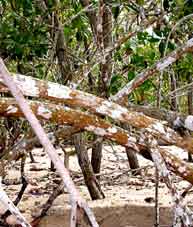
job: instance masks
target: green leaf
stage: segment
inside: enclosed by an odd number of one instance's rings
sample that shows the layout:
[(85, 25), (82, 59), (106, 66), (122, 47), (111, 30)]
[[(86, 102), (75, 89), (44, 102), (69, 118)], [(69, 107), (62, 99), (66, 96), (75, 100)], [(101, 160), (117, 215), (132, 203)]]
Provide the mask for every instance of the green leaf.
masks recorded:
[(112, 76), (109, 88), (109, 93), (114, 95), (115, 94), (117, 93), (120, 88), (121, 86), (122, 88), (123, 80), (123, 79), (121, 75), (117, 74), (116, 74)]
[(162, 58), (164, 56), (165, 46), (165, 40), (162, 40), (159, 45), (159, 51)]
[(138, 67), (142, 67), (146, 66), (145, 60), (144, 56), (136, 54), (132, 56), (131, 59), (131, 64), (133, 64)]
[(135, 72), (131, 71), (129, 71), (127, 75), (127, 77), (129, 81), (133, 79), (135, 76)]
[(118, 18), (120, 11), (120, 6), (114, 6), (116, 7), (112, 7), (112, 11), (114, 19), (116, 20)]

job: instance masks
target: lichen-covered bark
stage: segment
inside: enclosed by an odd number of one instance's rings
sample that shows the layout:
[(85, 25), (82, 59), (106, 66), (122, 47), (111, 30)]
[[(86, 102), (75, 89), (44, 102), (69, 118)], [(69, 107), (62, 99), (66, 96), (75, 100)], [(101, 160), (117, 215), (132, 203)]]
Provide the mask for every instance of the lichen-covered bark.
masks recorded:
[[(123, 145), (127, 145), (129, 147), (134, 147), (138, 149), (135, 145), (136, 139), (130, 136), (124, 133), (126, 132), (120, 128), (113, 126), (109, 123), (103, 120), (96, 116), (84, 113), (80, 111), (71, 109), (70, 108), (57, 105), (49, 103), (45, 104), (41, 103), (42, 102), (29, 101), (30, 106), (32, 110), (40, 120), (41, 119), (51, 122), (54, 122), (62, 125), (65, 124), (71, 125), (79, 129), (85, 130), (93, 132), (97, 135), (113, 140)], [(22, 112), (16, 103), (13, 99), (8, 99), (4, 98), (0, 100), (0, 116), (11, 117), (22, 117), (24, 116)]]
[(183, 120), (186, 116), (180, 113), (173, 111), (172, 111), (165, 109), (160, 109), (155, 107), (147, 106), (138, 105), (131, 103), (130, 102), (127, 106), (127, 109), (135, 112), (141, 112), (145, 114), (145, 115), (150, 117), (153, 118), (163, 121), (167, 121), (167, 122), (171, 127), (174, 126), (174, 121), (178, 118), (182, 119)]
[[(143, 128), (147, 127), (152, 124), (158, 121), (149, 117), (147, 117), (143, 114), (132, 111), (128, 111), (125, 107), (123, 107), (117, 104), (101, 98), (95, 96), (91, 94), (76, 90), (73, 90), (66, 86), (50, 82), (48, 82), (25, 76), (17, 74), (15, 74), (13, 78), (16, 83), (25, 96), (36, 97), (36, 98), (47, 99), (54, 102), (59, 103), (63, 103), (75, 107), (81, 107), (86, 108), (95, 113), (108, 116), (116, 120), (119, 120), (123, 122), (128, 122), (135, 127), (139, 128)], [(3, 86), (3, 82), (0, 78), (1, 85)], [(5, 85), (3, 88), (4, 92), (6, 90)]]
[[(130, 104), (126, 107), (130, 110), (133, 111), (142, 112), (147, 116), (163, 121), (167, 121), (168, 125), (173, 128), (176, 130), (174, 131), (183, 131), (185, 135), (185, 130), (193, 131), (193, 116), (191, 115), (187, 115), (173, 111), (171, 111), (164, 109), (160, 109), (153, 107), (145, 106), (141, 106), (129, 103)], [(187, 138), (187, 135), (186, 136)]]
[[(48, 121), (53, 122), (60, 124), (66, 124), (71, 125), (79, 129), (90, 131), (97, 135), (110, 139), (123, 146), (128, 148), (132, 148), (135, 152), (139, 153), (148, 155), (148, 149), (145, 143), (141, 137), (139, 142), (136, 138), (129, 135), (128, 132), (118, 127), (112, 125), (103, 120), (98, 117), (75, 110), (52, 104), (44, 104), (39, 102), (31, 101), (27, 103), (29, 103), (31, 108), (38, 118)], [(160, 149), (166, 163), (171, 171), (193, 184), (193, 168), (188, 164), (182, 161), (173, 155), (172, 155), (165, 149)], [(16, 117), (23, 117), (23, 114), (16, 103), (13, 99), (4, 99), (6, 98), (0, 100), (0, 116), (9, 117), (9, 116)], [(181, 165), (183, 168), (179, 168)]]
[(144, 71), (140, 73), (131, 81), (122, 88), (117, 94), (110, 98), (114, 101), (120, 101), (126, 96), (130, 94), (135, 88), (139, 87), (142, 83), (153, 75), (157, 72), (161, 72), (162, 71), (167, 67), (175, 62), (183, 55), (188, 52), (192, 52), (193, 50), (193, 39), (190, 39), (181, 47), (176, 50), (175, 50), (165, 57), (156, 62), (155, 64)]
[[(193, 141), (189, 140), (187, 141), (178, 136), (174, 131), (167, 127), (163, 125), (164, 123), (158, 120), (146, 116), (142, 113), (140, 113), (133, 111), (129, 111), (128, 109), (117, 104), (109, 101), (81, 91), (76, 90), (72, 90), (65, 86), (50, 82), (46, 82), (29, 77), (18, 75), (14, 75), (14, 80), (21, 90), (25, 95), (38, 98), (42, 98), (54, 101), (60, 103), (64, 103), (70, 106), (86, 108), (95, 113), (108, 116), (114, 119), (124, 123), (128, 123), (133, 126), (137, 128), (147, 128), (151, 126), (151, 130), (148, 132), (169, 144), (175, 144), (182, 148), (186, 148), (192, 150), (193, 146)], [(185, 121), (185, 125), (189, 128), (193, 130), (193, 116), (189, 116)], [(3, 82), (0, 78), (1, 83)]]

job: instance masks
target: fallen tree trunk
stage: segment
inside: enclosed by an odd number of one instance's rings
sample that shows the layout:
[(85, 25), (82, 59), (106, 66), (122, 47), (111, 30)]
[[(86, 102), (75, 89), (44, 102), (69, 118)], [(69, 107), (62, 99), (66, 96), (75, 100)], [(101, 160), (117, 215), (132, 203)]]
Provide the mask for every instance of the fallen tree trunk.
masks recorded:
[(147, 106), (136, 105), (131, 103), (129, 103), (127, 107), (130, 111), (142, 112), (145, 115), (155, 119), (163, 121), (167, 121), (168, 125), (173, 128), (175, 128), (175, 130), (181, 127), (182, 130), (188, 130), (193, 131), (193, 115), (188, 115), (176, 112), (177, 111), (172, 111), (165, 109), (159, 109), (155, 107)]
[[(112, 125), (103, 120), (96, 116), (90, 115), (77, 110), (73, 110), (69, 108), (65, 108), (61, 106), (53, 104), (45, 104), (35, 101), (28, 101), (29, 105), (36, 116), (40, 119), (60, 124), (68, 124), (73, 126), (76, 128), (92, 132), (105, 138), (110, 139), (123, 146), (128, 148), (132, 148), (136, 152), (142, 155), (147, 158), (151, 159), (151, 156), (149, 152), (145, 142), (141, 136), (137, 139), (134, 137), (129, 135), (128, 132), (118, 127)], [(159, 148), (162, 155), (169, 169), (176, 174), (193, 184), (193, 170), (192, 166), (183, 161), (171, 154), (165, 149)], [(23, 113), (19, 108), (15, 101), (12, 99), (1, 98), (0, 101), (0, 116), (9, 117), (24, 117)]]
[[(193, 152), (193, 141), (189, 138), (185, 139), (178, 136), (174, 131), (169, 128), (164, 126), (165, 123), (153, 118), (151, 118), (141, 113), (134, 111), (129, 111), (128, 109), (117, 104), (109, 101), (81, 91), (71, 89), (65, 86), (50, 82), (47, 82), (17, 74), (18, 75), (14, 75), (14, 80), (21, 90), (24, 95), (39, 98), (47, 99), (53, 101), (57, 103), (64, 103), (70, 106), (77, 107), (86, 108), (92, 112), (110, 117), (121, 122), (126, 123), (134, 127), (139, 128), (152, 128), (149, 131), (151, 134), (169, 144), (174, 144), (182, 148), (188, 149), (191, 152)], [(193, 130), (193, 116), (189, 115), (186, 119), (186, 127)], [(4, 86), (2, 80), (0, 80), (3, 91), (9, 90)]]

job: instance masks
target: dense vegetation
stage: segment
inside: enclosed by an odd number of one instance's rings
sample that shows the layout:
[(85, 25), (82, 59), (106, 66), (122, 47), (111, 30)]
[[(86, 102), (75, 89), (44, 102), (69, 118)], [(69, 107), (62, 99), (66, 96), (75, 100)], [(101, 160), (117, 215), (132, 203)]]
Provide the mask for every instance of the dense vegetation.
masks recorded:
[[(193, 0), (167, 0), (147, 1), (143, 0), (129, 1), (122, 0), (118, 1), (110, 0), (28, 0), (0, 0), (0, 55), (10, 72), (21, 74), (45, 81), (50, 81), (93, 94), (102, 98), (111, 100), (124, 86), (137, 77), (138, 74), (152, 67), (158, 61), (183, 46), (193, 37)], [(191, 51), (188, 51), (163, 70), (158, 70), (140, 85), (133, 88), (131, 94), (116, 102), (135, 111), (140, 111), (157, 119), (170, 121), (162, 116), (164, 111), (174, 114), (193, 114), (193, 91), (192, 86), (193, 60)], [(54, 120), (49, 124), (45, 121), (41, 121), (47, 133), (54, 133), (55, 144), (64, 147), (66, 143), (74, 144), (75, 148), (84, 177), (86, 183), (92, 199), (100, 199), (105, 197), (100, 187), (99, 180), (94, 174), (100, 172), (100, 164), (102, 156), (102, 148), (103, 140), (100, 135), (125, 145), (131, 169), (135, 169), (139, 166), (134, 152), (118, 136), (114, 139), (107, 135), (93, 131), (80, 134), (74, 134), (88, 128), (71, 123), (68, 116), (67, 126), (59, 126), (60, 121)], [(38, 143), (28, 125), (27, 121), (10, 117), (1, 119), (1, 136), (0, 159), (12, 159), (7, 154), (16, 147), (15, 142), (19, 142), (23, 135), (29, 143), (28, 151)], [(98, 112), (89, 107), (92, 112), (103, 115), (97, 122), (104, 126), (105, 122), (124, 128), (124, 134), (127, 130), (138, 136), (138, 128), (143, 127), (134, 122), (121, 121), (119, 117), (112, 114)], [(86, 150), (92, 147), (92, 157), (90, 163)], [(1, 90), (1, 98), (10, 97), (8, 93)], [(86, 104), (81, 104), (79, 109), (85, 113)], [(188, 135), (183, 131), (178, 131), (181, 137)], [(69, 135), (64, 134), (64, 130), (69, 130)], [(29, 99), (34, 100), (37, 98), (33, 95)], [(149, 113), (145, 107), (152, 108)], [(168, 126), (172, 126), (173, 117)], [(173, 144), (180, 145), (179, 141)], [(26, 159), (22, 155), (22, 160)], [(2, 170), (1, 175), (5, 175)]]

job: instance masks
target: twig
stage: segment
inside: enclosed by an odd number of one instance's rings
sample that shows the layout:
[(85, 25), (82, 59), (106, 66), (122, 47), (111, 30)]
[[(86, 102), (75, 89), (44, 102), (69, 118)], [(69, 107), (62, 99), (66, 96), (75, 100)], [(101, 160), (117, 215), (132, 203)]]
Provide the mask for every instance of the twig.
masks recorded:
[[(126, 169), (122, 171), (124, 172), (122, 172), (116, 176), (112, 178), (114, 179), (113, 180), (117, 179), (118, 178), (122, 175), (127, 174), (130, 172), (144, 170), (150, 168), (152, 168), (152, 165), (148, 165), (146, 166), (134, 169)], [(98, 176), (104, 176), (108, 175), (108, 176), (116, 172), (115, 171), (115, 170), (105, 173), (101, 173), (103, 172), (95, 174), (96, 178)], [(77, 179), (75, 179), (75, 182), (77, 183), (84, 180), (84, 179), (85, 178), (81, 177)]]
[(44, 205), (40, 215), (33, 220), (31, 224), (33, 225), (31, 226), (38, 226), (38, 225), (43, 217), (45, 216), (52, 205), (55, 199), (62, 193), (64, 189), (64, 185), (62, 181), (61, 182), (56, 189), (54, 189), (52, 193), (49, 197), (45, 204)]
[(13, 202), (16, 207), (20, 201), (21, 200), (25, 190), (27, 188), (28, 182), (24, 176), (22, 176), (22, 186), (19, 192), (17, 197), (14, 202)]
[(157, 168), (155, 168), (155, 222), (154, 226), (157, 227), (161, 226), (158, 224), (160, 224), (159, 221), (159, 172)]
[(193, 186), (192, 184), (189, 184), (189, 185), (181, 194), (181, 195), (184, 199), (185, 197)]
[[(193, 85), (193, 81), (192, 83), (187, 84), (170, 92), (169, 93), (165, 98), (168, 98), (170, 96), (174, 97), (177, 96), (184, 95), (184, 94), (189, 92), (189, 90), (191, 90)], [(177, 95), (176, 93), (180, 93), (180, 92), (182, 93)]]
[(165, 57), (168, 46), (169, 40), (171, 36), (171, 35), (181, 23), (185, 22), (184, 21), (193, 17), (193, 14), (188, 14), (190, 15), (186, 15), (186, 16), (181, 18), (172, 28), (167, 37), (167, 38), (164, 50), (163, 56)]

